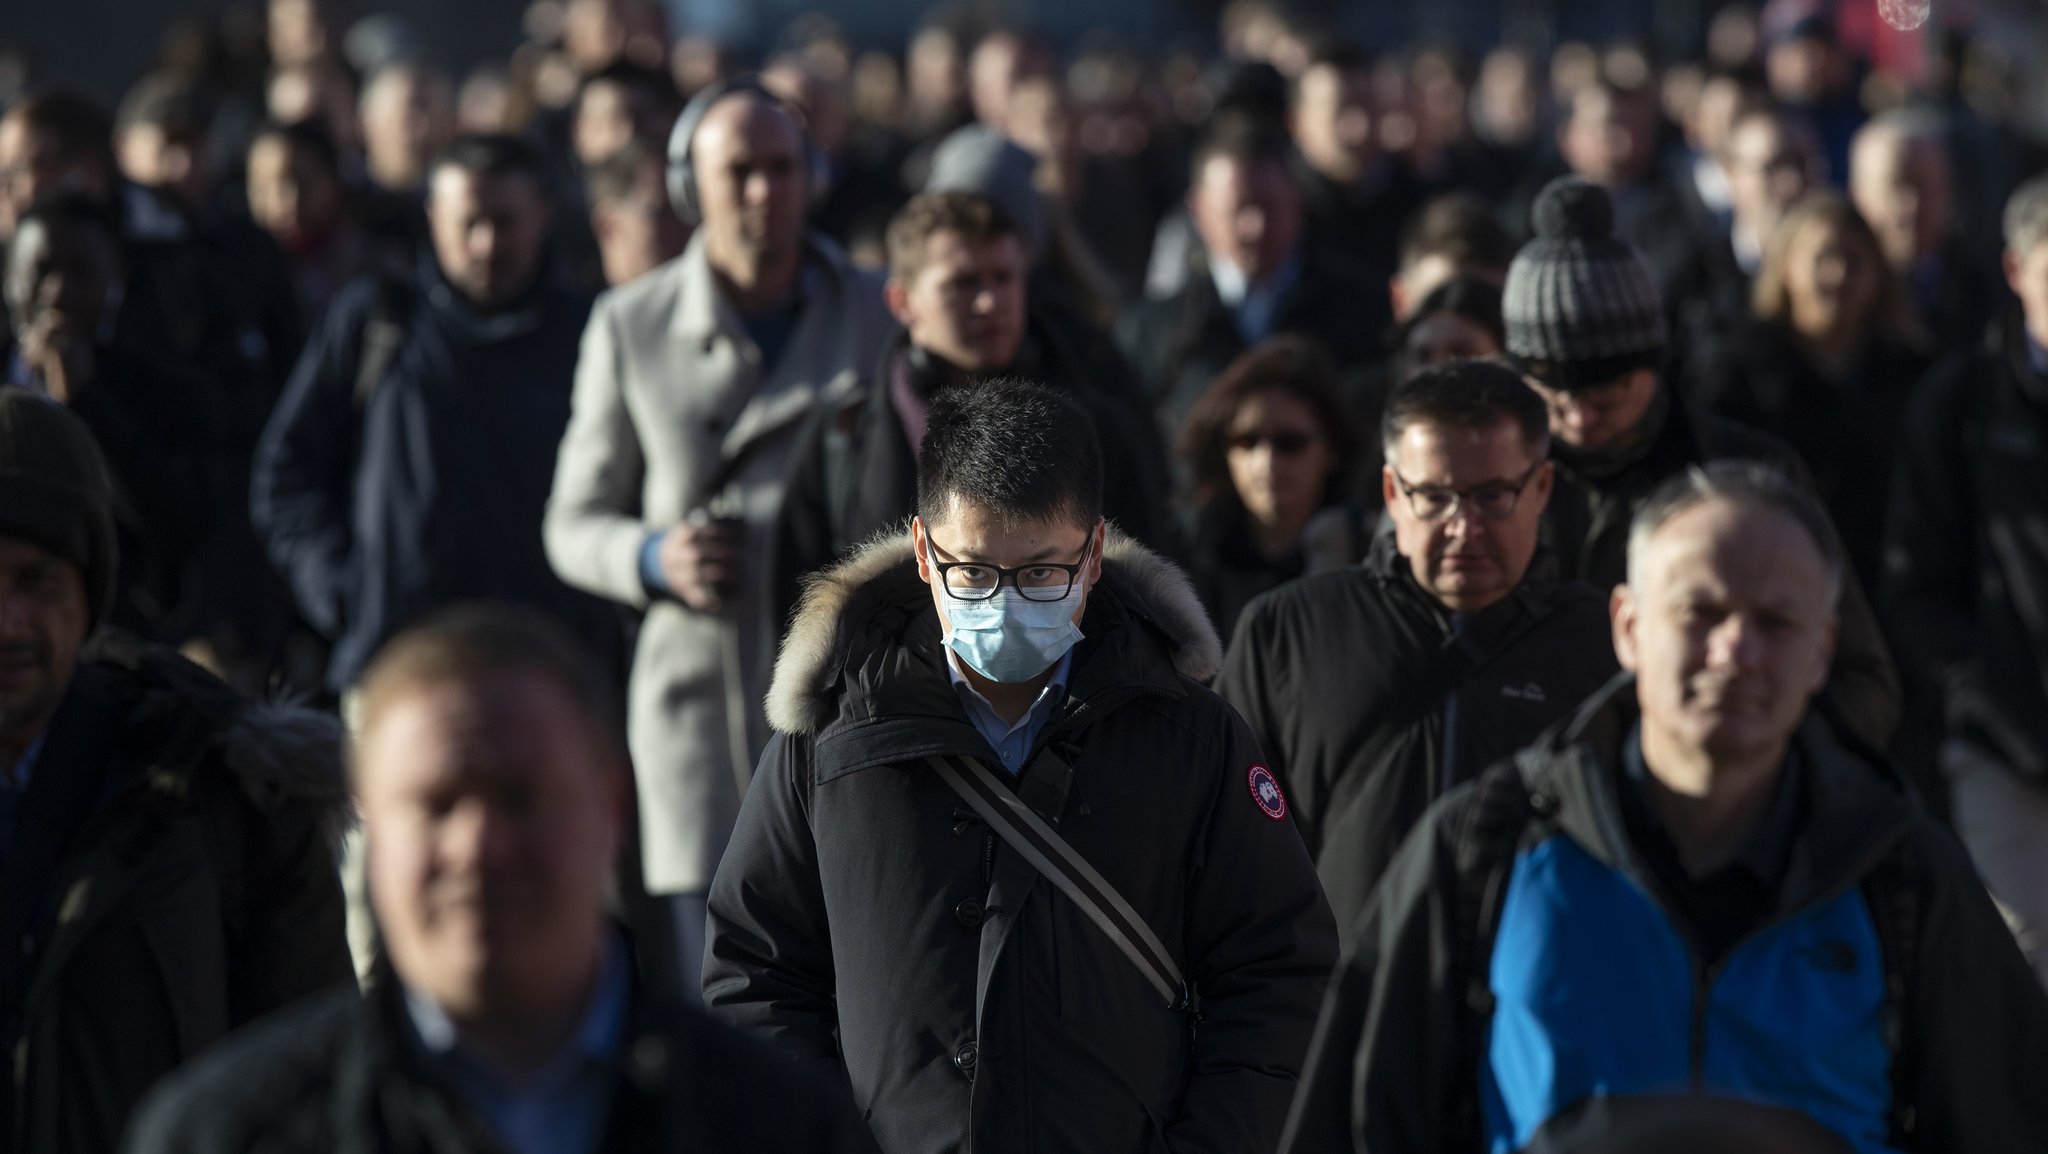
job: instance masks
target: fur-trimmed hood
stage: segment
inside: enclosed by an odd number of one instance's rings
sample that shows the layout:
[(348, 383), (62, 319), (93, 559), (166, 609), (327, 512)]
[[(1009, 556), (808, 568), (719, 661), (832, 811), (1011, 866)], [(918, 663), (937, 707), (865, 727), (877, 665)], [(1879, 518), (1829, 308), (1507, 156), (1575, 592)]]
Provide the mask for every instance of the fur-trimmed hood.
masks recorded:
[[(835, 713), (834, 685), (838, 671), (887, 638), (875, 635), (882, 618), (897, 620), (929, 604), (929, 592), (917, 576), (908, 526), (899, 525), (879, 533), (841, 562), (810, 577), (780, 649), (766, 705), (768, 720), (778, 731), (801, 735), (817, 733)], [(1156, 629), (1176, 672), (1205, 683), (1221, 668), (1222, 643), (1187, 578), (1177, 566), (1111, 527), (1107, 530), (1102, 578), (1096, 589), (1112, 593), (1130, 612)]]

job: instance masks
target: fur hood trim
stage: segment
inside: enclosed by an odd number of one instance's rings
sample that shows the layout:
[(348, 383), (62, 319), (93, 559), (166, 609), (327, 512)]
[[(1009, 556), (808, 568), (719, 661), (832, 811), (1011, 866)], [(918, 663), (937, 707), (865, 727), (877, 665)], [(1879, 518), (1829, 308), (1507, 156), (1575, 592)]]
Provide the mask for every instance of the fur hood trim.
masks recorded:
[[(800, 735), (816, 733), (834, 714), (832, 680), (862, 622), (848, 619), (855, 597), (913, 562), (914, 552), (906, 523), (880, 532), (838, 564), (811, 576), (781, 646), (766, 704), (768, 720), (778, 731)], [(1177, 672), (1206, 683), (1222, 666), (1222, 642), (1187, 577), (1177, 566), (1112, 527), (1107, 530), (1101, 586), (1113, 591), (1164, 634)], [(925, 587), (911, 578), (920, 598)]]
[(270, 702), (249, 705), (239, 711), (221, 738), (221, 759), (246, 794), (261, 808), (272, 811), (288, 803), (314, 806), (321, 814), (322, 825), (337, 849), (355, 821), (346, 768), (346, 731), (340, 720), (330, 714), (287, 703)]

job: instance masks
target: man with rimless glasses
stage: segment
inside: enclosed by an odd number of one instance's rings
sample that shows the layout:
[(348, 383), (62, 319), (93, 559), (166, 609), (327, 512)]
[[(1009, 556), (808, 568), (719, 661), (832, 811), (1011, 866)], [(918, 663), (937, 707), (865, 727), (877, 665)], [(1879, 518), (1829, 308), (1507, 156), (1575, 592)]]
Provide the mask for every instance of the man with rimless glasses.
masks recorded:
[[(885, 1154), (1068, 1152), (1098, 1154), (1275, 1149), (1337, 947), (1332, 918), (1288, 813), (1288, 800), (1243, 723), (1204, 683), (1219, 663), (1219, 641), (1181, 572), (1103, 523), (1101, 446), (1085, 412), (1062, 391), (999, 380), (939, 391), (918, 456), (918, 515), (908, 530), (880, 539), (814, 580), (785, 640), (767, 708), (775, 729), (710, 892), (706, 1004), (845, 1082)], [(1031, 852), (1058, 840), (1124, 902), (1121, 941), (1152, 935), (1180, 981), (1155, 983), (1093, 914), (1116, 908), (1061, 887), (1062, 868)]]
[(1544, 403), (1511, 369), (1474, 360), (1425, 369), (1393, 392), (1382, 416), (1383, 492), (1392, 533), (1381, 532), (1363, 566), (1304, 578), (1253, 601), (1239, 622), (1217, 688), (1245, 717), (1286, 790), (1340, 925), (1350, 925), (1406, 834), (1436, 797), (1528, 743), (1598, 689), (1616, 671), (1602, 594), (1580, 583), (1562, 584), (1538, 537), (1553, 481)]

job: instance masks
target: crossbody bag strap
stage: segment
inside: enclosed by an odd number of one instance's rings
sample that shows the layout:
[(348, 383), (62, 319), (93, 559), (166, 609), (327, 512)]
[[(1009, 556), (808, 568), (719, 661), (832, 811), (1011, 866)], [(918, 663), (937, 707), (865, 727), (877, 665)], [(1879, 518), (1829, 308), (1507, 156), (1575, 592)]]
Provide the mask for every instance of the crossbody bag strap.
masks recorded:
[(933, 756), (926, 763), (1009, 845), (1081, 910), (1156, 989), (1170, 1009), (1186, 1012), (1192, 1005), (1191, 991), (1177, 964), (1152, 929), (1094, 867), (976, 759), (958, 756)]

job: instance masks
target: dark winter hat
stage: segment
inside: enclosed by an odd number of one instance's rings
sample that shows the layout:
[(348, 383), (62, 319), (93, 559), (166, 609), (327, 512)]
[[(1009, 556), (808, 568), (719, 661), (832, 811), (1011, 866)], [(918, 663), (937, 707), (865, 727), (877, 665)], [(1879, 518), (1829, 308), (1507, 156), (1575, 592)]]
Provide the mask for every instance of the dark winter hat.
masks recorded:
[(964, 191), (982, 194), (997, 204), (1010, 219), (1028, 256), (1035, 260), (1045, 244), (1047, 227), (1044, 201), (1035, 184), (1036, 158), (1010, 140), (979, 125), (968, 125), (949, 134), (934, 150), (931, 171), (923, 191)]
[(96, 627), (104, 618), (113, 590), (117, 557), (110, 477), (101, 452), (87, 426), (66, 408), (38, 394), (16, 387), (0, 387), (0, 535), (30, 542), (75, 564), (83, 573), (92, 623)]
[(1566, 176), (1550, 182), (1536, 199), (1533, 214), (1536, 236), (1515, 255), (1504, 287), (1503, 306), (1507, 353), (1524, 372), (1550, 387), (1569, 389), (1605, 384), (1635, 369), (1658, 367), (1666, 344), (1666, 325), (1655, 277), (1638, 249), (1614, 236), (1614, 209), (1606, 191), (1578, 177)]

